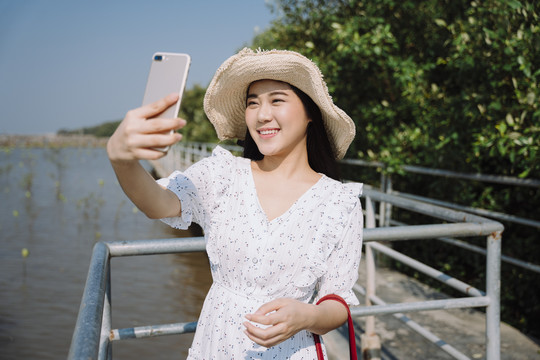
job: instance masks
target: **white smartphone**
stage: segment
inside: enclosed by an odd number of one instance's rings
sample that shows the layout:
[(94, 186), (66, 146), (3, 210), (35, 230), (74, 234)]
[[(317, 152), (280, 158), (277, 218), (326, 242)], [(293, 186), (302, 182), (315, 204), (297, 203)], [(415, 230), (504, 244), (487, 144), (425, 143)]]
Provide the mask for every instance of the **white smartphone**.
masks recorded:
[[(170, 118), (178, 117), (181, 101), (188, 75), (191, 59), (189, 55), (180, 53), (157, 52), (153, 56), (149, 74), (143, 99), (143, 106), (158, 100), (173, 92), (178, 93), (179, 97), (178, 101), (163, 112), (157, 117)], [(167, 151), (168, 147), (164, 148), (156, 148), (156, 150)]]

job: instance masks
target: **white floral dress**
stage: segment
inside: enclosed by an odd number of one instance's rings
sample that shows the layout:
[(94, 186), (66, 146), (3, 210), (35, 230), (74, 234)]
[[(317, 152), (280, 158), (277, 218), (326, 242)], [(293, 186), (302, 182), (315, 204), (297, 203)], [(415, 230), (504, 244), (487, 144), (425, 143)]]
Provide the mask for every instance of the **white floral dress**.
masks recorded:
[(251, 341), (244, 333), (245, 315), (253, 313), (262, 305), (274, 299), (286, 297), (305, 302), (317, 301), (322, 296), (333, 293), (340, 295), (352, 306), (359, 303), (351, 288), (357, 279), (361, 252), (363, 219), (359, 197), (363, 185), (355, 183), (344, 184), (324, 176), (306, 192), (281, 216), (269, 221), (259, 203), (255, 188), (249, 159), (234, 156), (218, 145), (211, 156), (193, 165), (183, 173), (177, 171), (158, 182), (175, 193), (181, 201), (183, 214), (179, 217), (161, 219), (172, 227), (186, 229), (192, 221), (200, 224), (204, 231), (213, 280), (213, 284), (204, 302), (188, 359), (317, 359), (312, 333), (302, 331), (274, 347), (266, 348)]

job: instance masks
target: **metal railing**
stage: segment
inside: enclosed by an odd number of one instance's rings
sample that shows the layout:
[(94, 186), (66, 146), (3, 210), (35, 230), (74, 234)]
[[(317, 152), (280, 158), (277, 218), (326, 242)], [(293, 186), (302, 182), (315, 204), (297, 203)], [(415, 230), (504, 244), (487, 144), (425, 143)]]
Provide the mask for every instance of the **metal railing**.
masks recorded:
[[(210, 156), (217, 144), (213, 143), (187, 142), (179, 142), (173, 145), (166, 156), (156, 161), (151, 161), (151, 163), (159, 174), (164, 177), (169, 175), (173, 170), (180, 169), (185, 169), (194, 163), (206, 157)], [(243, 151), (242, 147), (234, 145), (230, 145), (220, 144), (220, 146), (227, 149), (232, 152), (239, 153)]]
[[(471, 207), (434, 199), (412, 194), (400, 192), (393, 189), (392, 177), (381, 172), (380, 183), (380, 190), (388, 194), (392, 194), (460, 211), (464, 211), (473, 214), (499, 221), (509, 223), (513, 223), (537, 229), (540, 229), (540, 221), (536, 220), (479, 208)], [(540, 188), (540, 179), (525, 179), (506, 176), (472, 173), (466, 173), (408, 165), (404, 165), (401, 169), (407, 173), (464, 180), (513, 186), (524, 187)], [(391, 216), (392, 208), (390, 204), (381, 203), (379, 210), (379, 226), (402, 225), (404, 224), (394, 221)], [(502, 261), (535, 272), (540, 273), (540, 265), (535, 264), (508, 256), (502, 255)], [(386, 164), (379, 162), (354, 159), (343, 159), (341, 163), (356, 166), (384, 169)], [(438, 240), (469, 250), (485, 255), (485, 250), (476, 246), (470, 245), (456, 239), (440, 238)]]
[[(374, 266), (372, 251), (384, 252), (387, 256), (395, 256), (405, 263), (465, 293), (466, 297), (406, 303), (387, 304), (375, 295), (374, 269), (370, 269), (373, 280), (368, 280), (366, 297), (370, 306), (350, 308), (354, 316), (372, 316), (382, 314), (395, 314), (402, 317), (404, 312), (458, 308), (486, 307), (486, 359), (491, 360), (498, 360), (500, 356), (500, 266), (502, 225), (498, 222), (474, 215), (384, 193), (367, 188), (362, 196), (365, 202), (366, 226), (364, 237), (366, 252), (365, 263)], [(194, 332), (196, 323), (180, 323), (121, 329), (111, 329), (111, 278), (110, 261), (112, 257), (205, 251), (204, 238), (185, 238), (183, 239), (168, 239), (96, 243), (94, 248), (85, 288), (68, 358), (73, 359), (112, 359), (112, 342), (129, 338), (138, 338)], [(377, 241), (398, 241), (418, 239), (428, 240), (446, 236), (476, 237), (481, 236), (487, 238), (486, 283), (485, 293), (447, 275), (394, 253)], [(390, 204), (394, 206), (440, 219), (443, 223), (409, 226), (375, 227), (375, 202)], [(439, 347), (458, 359), (469, 359), (450, 345)], [(423, 329), (418, 331), (433, 341), (437, 337)], [(355, 290), (365, 292), (358, 283)]]

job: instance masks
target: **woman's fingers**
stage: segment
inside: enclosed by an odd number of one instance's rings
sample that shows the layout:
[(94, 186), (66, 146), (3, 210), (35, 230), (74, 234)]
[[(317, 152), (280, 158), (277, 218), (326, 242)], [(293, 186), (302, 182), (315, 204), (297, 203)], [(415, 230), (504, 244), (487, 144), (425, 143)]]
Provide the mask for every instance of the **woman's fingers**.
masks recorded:
[(291, 336), (285, 331), (283, 323), (264, 329), (257, 327), (248, 322), (247, 322), (244, 324), (246, 328), (245, 333), (250, 339), (258, 344), (263, 346), (268, 347), (274, 346), (284, 341)]
[(107, 147), (109, 158), (113, 161), (125, 161), (142, 159), (153, 160), (163, 157), (166, 153), (155, 149), (169, 146), (181, 140), (182, 135), (178, 133), (169, 131), (154, 133), (141, 133), (140, 126), (129, 121), (121, 125), (109, 140)]
[(283, 298), (278, 298), (262, 305), (257, 310), (253, 315), (265, 315), (273, 311), (277, 311), (278, 310), (282, 307), (290, 303), (291, 299)]
[(268, 315), (264, 314), (260, 314), (254, 313), (256, 314), (252, 314), (246, 315), (246, 319), (262, 325), (274, 325), (280, 320), (278, 320), (278, 316), (275, 315), (276, 313)]
[(138, 132), (148, 134), (157, 133), (161, 133), (166, 132), (172, 130), (177, 130), (182, 128), (186, 125), (186, 121), (184, 119), (176, 118), (169, 119), (167, 118), (157, 118), (155, 119), (150, 119), (148, 120), (144, 119), (136, 124)]
[(159, 147), (164, 147), (169, 146), (182, 139), (182, 135), (174, 132), (173, 133), (167, 132), (166, 133), (146, 134), (140, 134), (132, 136), (129, 146), (134, 152), (138, 149), (149, 149)]
[(258, 327), (249, 322), (245, 322), (244, 324), (248, 332), (252, 335), (258, 338), (263, 339), (268, 339), (273, 338), (277, 336), (285, 330), (285, 325), (282, 323), (278, 323), (273, 326), (265, 327)]
[(165, 97), (158, 100), (154, 102), (138, 108), (130, 111), (134, 116), (149, 119), (155, 117), (163, 112), (168, 108), (178, 101), (179, 94), (175, 93), (171, 93)]
[(246, 319), (254, 323), (263, 325), (259, 327), (249, 322), (244, 323), (246, 335), (253, 341), (260, 345), (268, 347), (273, 346), (289, 338), (301, 330), (308, 328), (312, 305), (303, 303), (297, 300), (286, 298), (279, 298), (264, 304), (252, 314), (247, 314)]
[(151, 160), (162, 157), (166, 153), (155, 149), (169, 146), (181, 140), (182, 136), (174, 131), (186, 126), (186, 120), (178, 118), (154, 118), (178, 100), (178, 94), (171, 94), (155, 102), (127, 112), (126, 116), (109, 140), (107, 147), (108, 154), (111, 161), (127, 161), (145, 159)]
[(285, 298), (281, 298), (269, 302), (262, 305), (255, 313), (246, 315), (246, 319), (255, 323), (262, 325), (262, 327), (256, 326), (249, 322), (244, 323), (246, 335), (253, 341), (260, 345), (267, 347), (273, 346), (284, 341), (293, 335), (301, 329), (298, 323), (290, 313), (294, 313), (302, 310), (297, 308), (301, 303), (295, 300)]

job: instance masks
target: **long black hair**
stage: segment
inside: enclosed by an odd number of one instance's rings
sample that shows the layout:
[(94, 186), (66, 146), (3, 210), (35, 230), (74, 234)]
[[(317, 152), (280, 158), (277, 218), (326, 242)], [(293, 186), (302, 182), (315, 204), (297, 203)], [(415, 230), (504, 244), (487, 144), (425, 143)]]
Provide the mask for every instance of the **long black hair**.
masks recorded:
[[(294, 92), (302, 102), (308, 118), (311, 119), (307, 128), (307, 149), (309, 166), (318, 173), (322, 173), (331, 178), (340, 181), (339, 168), (334, 156), (333, 150), (328, 137), (319, 107), (315, 103), (309, 96), (299, 89), (289, 84)], [(265, 157), (259, 150), (248, 129), (243, 144), (244, 148), (243, 157), (256, 161), (261, 160)]]

